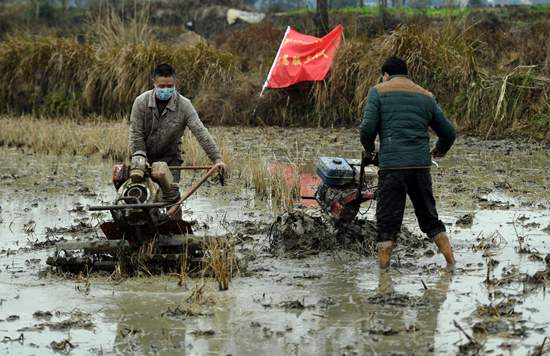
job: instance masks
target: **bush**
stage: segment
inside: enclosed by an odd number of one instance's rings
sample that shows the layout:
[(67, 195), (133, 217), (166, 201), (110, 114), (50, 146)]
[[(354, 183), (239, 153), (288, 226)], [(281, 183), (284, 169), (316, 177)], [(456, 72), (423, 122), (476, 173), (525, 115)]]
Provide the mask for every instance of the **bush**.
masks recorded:
[[(547, 19), (516, 24), (510, 29), (510, 21), (497, 11), (467, 11), (462, 17), (392, 17), (392, 22), (377, 23), (374, 28), (365, 27), (363, 20), (381, 19), (367, 15), (335, 14), (334, 19), (346, 23), (346, 34), (326, 80), (313, 83), (301, 83), (290, 88), (267, 91), (262, 99), (258, 97), (287, 23), (305, 33), (312, 33), (314, 26), (309, 15), (271, 17), (271, 21), (253, 25), (243, 25), (215, 37), (218, 48), (202, 43), (191, 46), (162, 43), (156, 40), (146, 15), (132, 20), (123, 20), (114, 15), (88, 23), (87, 42), (49, 36), (12, 36), (0, 43), (0, 79), (4, 84), (0, 89), (1, 111), (32, 113), (43, 116), (74, 115), (95, 115), (114, 116), (127, 115), (136, 96), (151, 87), (150, 74), (156, 64), (163, 62), (172, 63), (178, 72), (178, 91), (192, 99), (201, 117), (209, 124), (238, 125), (332, 126), (357, 126), (360, 120), (368, 91), (380, 78), (380, 65), (387, 56), (395, 55), (407, 60), (411, 78), (434, 93), (438, 101), (460, 128), (478, 134), (497, 137), (513, 132), (535, 131), (537, 137), (546, 137), (548, 133), (549, 82), (546, 78), (550, 73), (550, 24)], [(393, 28), (392, 32), (383, 32), (387, 27)]]
[[(0, 89), (0, 99), (5, 106), (3, 110), (18, 112), (32, 112), (48, 114), (60, 114), (60, 108), (64, 113), (73, 114), (78, 114), (82, 112), (84, 106), (81, 100), (75, 102), (70, 98), (81, 97), (82, 86), (86, 79), (87, 68), (93, 64), (93, 52), (90, 46), (82, 45), (71, 39), (61, 39), (50, 37), (34, 37), (18, 36), (9, 38), (4, 42), (0, 42), (0, 79), (4, 84)], [(67, 100), (71, 101), (71, 105), (65, 105)]]
[(232, 55), (203, 44), (189, 47), (171, 47), (155, 42), (147, 44), (131, 44), (123, 47), (97, 48), (69, 39), (61, 39), (49, 37), (19, 37), (10, 37), (7, 41), (0, 43), (0, 78), (6, 85), (0, 87), (0, 99), (5, 106), (3, 110), (21, 113), (33, 112), (49, 116), (62, 114), (77, 115), (93, 113), (107, 115), (123, 114), (128, 112), (135, 96), (151, 87), (151, 74), (156, 64), (163, 62), (172, 63), (178, 72), (179, 90), (185, 95), (193, 97), (204, 86), (215, 86), (231, 78), (236, 62)]

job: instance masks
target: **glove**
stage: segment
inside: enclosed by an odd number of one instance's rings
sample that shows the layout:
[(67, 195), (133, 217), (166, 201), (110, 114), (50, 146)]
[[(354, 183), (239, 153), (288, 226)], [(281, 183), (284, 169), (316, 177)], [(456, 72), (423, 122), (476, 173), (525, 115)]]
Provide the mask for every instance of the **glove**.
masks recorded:
[(373, 164), (372, 165), (378, 166), (379, 162), (378, 158), (378, 154), (375, 152), (370, 152), (364, 151), (363, 154), (363, 161), (365, 165), (365, 166)]
[(144, 151), (136, 151), (132, 156), (130, 168), (130, 177), (133, 182), (137, 182), (141, 181), (144, 177), (147, 166), (147, 161), (146, 156)]

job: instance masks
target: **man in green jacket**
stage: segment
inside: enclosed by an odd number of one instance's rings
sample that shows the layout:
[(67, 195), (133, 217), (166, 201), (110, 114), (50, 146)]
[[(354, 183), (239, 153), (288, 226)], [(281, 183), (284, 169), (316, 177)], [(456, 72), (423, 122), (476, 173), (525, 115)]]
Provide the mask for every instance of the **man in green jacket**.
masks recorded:
[[(370, 89), (362, 122), (360, 126), (360, 140), (366, 152), (371, 154), (375, 149), (375, 137), (379, 135), (379, 176), (376, 213), (378, 234), (377, 238), (379, 263), (382, 270), (389, 266), (392, 251), (401, 228), (407, 194), (412, 202), (420, 229), (433, 240), (449, 265), (453, 265), (455, 261), (444, 224), (439, 220), (433, 195), (430, 169), (432, 158), (443, 157), (451, 147), (456, 137), (455, 129), (443, 113), (431, 93), (409, 79), (406, 63), (397, 57), (389, 57), (382, 66), (383, 82)], [(430, 142), (429, 127), (439, 138), (434, 147), (430, 152)]]

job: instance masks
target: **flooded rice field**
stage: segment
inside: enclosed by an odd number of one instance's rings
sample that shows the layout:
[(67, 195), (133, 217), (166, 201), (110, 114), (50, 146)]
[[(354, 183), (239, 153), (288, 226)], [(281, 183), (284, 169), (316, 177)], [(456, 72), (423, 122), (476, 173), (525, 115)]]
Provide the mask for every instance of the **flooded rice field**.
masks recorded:
[[(235, 239), (240, 268), (227, 291), (219, 291), (214, 279), (171, 275), (117, 278), (96, 274), (71, 276), (53, 272), (45, 263), (56, 241), (102, 237), (98, 224), (109, 219), (108, 214), (86, 212), (86, 205), (111, 204), (115, 192), (110, 183), (111, 164), (94, 157), (65, 157), (34, 155), (10, 148), (0, 150), (0, 353), (10, 355), (37, 355), (67, 353), (76, 355), (147, 354), (172, 355), (306, 355), (447, 354), (542, 355), (549, 352), (550, 299), (546, 292), (550, 279), (550, 187), (548, 147), (509, 141), (485, 141), (463, 138), (432, 172), (441, 217), (448, 227), (458, 261), (454, 271), (445, 270), (443, 257), (436, 253), (435, 246), (420, 235), (412, 209), (408, 209), (404, 225), (406, 230), (387, 272), (380, 273), (371, 250), (336, 248), (288, 254), (273, 251), (269, 227), (280, 213), (269, 208), (272, 204), (255, 198), (253, 190), (244, 186), (237, 174), (231, 176), (226, 187), (208, 183), (184, 207), (185, 220), (193, 221), (196, 235), (228, 235)], [(360, 153), (355, 130), (217, 129), (213, 133), (230, 143), (236, 160), (259, 152), (270, 161), (290, 161), (311, 169), (320, 154), (358, 158)], [(364, 204), (361, 219), (374, 220), (374, 207)], [(314, 223), (303, 230), (318, 236), (321, 228)], [(189, 174), (181, 182), (186, 187), (195, 177)]]

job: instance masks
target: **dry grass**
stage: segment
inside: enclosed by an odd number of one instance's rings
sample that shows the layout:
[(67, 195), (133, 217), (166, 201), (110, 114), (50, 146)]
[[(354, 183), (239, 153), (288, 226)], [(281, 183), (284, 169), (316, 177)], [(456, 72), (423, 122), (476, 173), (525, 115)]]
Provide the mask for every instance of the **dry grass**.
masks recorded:
[(149, 8), (141, 8), (133, 17), (126, 21), (116, 13), (113, 8), (107, 15), (100, 16), (99, 14), (90, 16), (87, 26), (87, 34), (95, 45), (106, 49), (111, 48), (122, 47), (133, 44), (146, 44), (154, 40), (154, 36), (153, 29), (150, 25), (149, 13)]
[(204, 44), (200, 44), (191, 47), (187, 46), (176, 48), (166, 46), (156, 42), (146, 44), (134, 44), (121, 48), (103, 50), (96, 54), (96, 60), (93, 66), (89, 69), (83, 92), (87, 107), (91, 110), (104, 114), (127, 113), (136, 95), (151, 88), (150, 76), (156, 64), (165, 62), (173, 64), (178, 74), (178, 90), (185, 96), (195, 96), (202, 86), (208, 87), (216, 83), (223, 83), (232, 77), (233, 59), (231, 55), (216, 50)]
[(208, 253), (208, 256), (204, 262), (203, 272), (208, 273), (211, 271), (218, 284), (219, 291), (227, 290), (229, 288), (229, 284), (238, 267), (234, 249), (234, 245), (230, 238), (226, 236), (224, 237), (207, 239), (205, 248)]
[[(137, 95), (151, 86), (149, 74), (158, 62), (172, 62), (179, 73), (179, 91), (191, 97), (202, 119), (209, 124), (308, 126), (356, 126), (360, 120), (369, 88), (378, 81), (380, 64), (387, 56), (396, 55), (407, 60), (412, 78), (435, 94), (438, 100), (461, 129), (480, 134), (490, 132), (491, 136), (501, 136), (528, 131), (537, 138), (546, 138), (550, 124), (550, 109), (546, 77), (550, 72), (550, 47), (545, 40), (550, 34), (550, 24), (546, 20), (530, 23), (507, 33), (506, 23), (483, 14), (462, 20), (423, 22), (395, 26), (393, 31), (370, 38), (350, 30), (343, 41), (328, 78), (322, 82), (301, 84), (289, 89), (269, 90), (263, 99), (258, 98), (263, 79), (273, 58), (273, 53), (281, 33), (281, 27), (266, 22), (221, 35), (215, 40), (221, 50), (205, 44), (193, 46), (164, 44), (154, 40), (147, 16), (142, 14), (126, 21), (110, 13), (107, 17), (90, 20), (87, 44), (66, 38), (14, 36), (0, 43), (0, 79), (5, 84), (0, 90), (1, 110), (51, 116), (68, 115), (127, 115), (133, 100)], [(501, 98), (503, 81), (507, 82), (503, 100)], [(529, 70), (513, 68), (527, 65), (532, 66)]]
[[(62, 154), (82, 155), (87, 156), (98, 154), (103, 158), (108, 158), (114, 161), (123, 161), (129, 158), (128, 143), (128, 124), (125, 120), (108, 121), (97, 118), (83, 121), (69, 118), (50, 120), (28, 116), (15, 117), (9, 116), (0, 116), (0, 145), (25, 148), (33, 152), (57, 155)], [(199, 165), (208, 163), (208, 158), (196, 140), (188, 130), (186, 130), (182, 145), (186, 165)], [(234, 158), (225, 137), (221, 136), (218, 142), (222, 156), (229, 168), (235, 167)]]
[[(128, 123), (123, 120), (115, 121), (107, 121), (97, 118), (83, 121), (67, 118), (63, 119), (49, 120), (26, 116), (18, 117), (0, 116), (0, 145), (22, 148), (31, 152), (55, 155), (65, 154), (89, 156), (98, 155), (103, 158), (119, 162), (129, 160), (128, 142)], [(266, 200), (275, 208), (290, 208), (294, 199), (299, 195), (299, 178), (296, 173), (286, 172), (271, 168), (262, 153), (252, 147), (247, 157), (237, 157), (231, 143), (231, 137), (225, 134), (225, 130), (221, 128), (212, 130), (213, 135), (218, 143), (222, 157), (227, 166), (227, 175), (232, 181), (255, 190), (256, 196), (260, 199)], [(187, 130), (182, 141), (182, 151), (184, 155), (185, 165), (198, 165), (209, 164), (209, 160), (197, 141)]]
[[(538, 36), (527, 36), (528, 41), (523, 41), (519, 38), (507, 38), (511, 43), (499, 40), (494, 43), (484, 42), (478, 28), (474, 24), (450, 22), (443, 26), (429, 26), (409, 25), (398, 26), (393, 32), (372, 39), (347, 38), (343, 41), (327, 80), (311, 84), (301, 84), (294, 88), (269, 91), (263, 100), (257, 100), (255, 95), (259, 90), (260, 83), (252, 82), (246, 78), (238, 78), (233, 88), (207, 92), (204, 100), (210, 102), (220, 102), (222, 123), (239, 124), (261, 124), (323, 126), (356, 126), (360, 120), (369, 88), (377, 82), (380, 75), (379, 68), (384, 59), (392, 54), (401, 57), (408, 62), (410, 74), (413, 79), (433, 92), (440, 103), (460, 128), (479, 134), (487, 132), (492, 125), (491, 134), (499, 137), (515, 132), (525, 132), (525, 126), (531, 127), (535, 119), (539, 124), (533, 132), (544, 138), (547, 134), (550, 118), (547, 92), (544, 88), (546, 81), (542, 75), (547, 67), (549, 49)], [(522, 49), (516, 62), (532, 64), (537, 63), (539, 67), (532, 67), (530, 75), (534, 79), (518, 85), (521, 92), (515, 106), (510, 100), (505, 100), (507, 107), (499, 107), (500, 85), (505, 77), (513, 71), (512, 79), (526, 76), (520, 72), (509, 67), (510, 60), (506, 65), (495, 66), (496, 54), (514, 46)], [(505, 108), (506, 119), (494, 121), (495, 112)], [(525, 29), (522, 33), (530, 33), (536, 29), (546, 27), (539, 24), (529, 30)], [(228, 42), (243, 51), (236, 38)], [(505, 97), (515, 98), (517, 91), (509, 90)], [(245, 52), (241, 55), (247, 58), (252, 54)], [(251, 107), (256, 108), (255, 116), (252, 115)], [(248, 102), (239, 101), (246, 97)], [(222, 104), (222, 99), (230, 99)]]
[(550, 79), (535, 75), (534, 67), (515, 67), (507, 75), (490, 77), (484, 76), (470, 86), (463, 97), (461, 124), (463, 128), (487, 138), (505, 136), (520, 132), (527, 133), (538, 139), (547, 139), (550, 127)]
[(126, 159), (129, 155), (127, 141), (127, 124), (123, 122), (106, 122), (98, 119), (88, 120), (83, 124), (71, 119), (46, 120), (29, 116), (11, 118), (6, 116), (0, 117), (0, 144), (8, 146), (25, 148), (35, 152), (55, 155), (66, 154), (89, 156), (97, 154), (104, 158), (108, 158), (118, 161)]
[(254, 190), (257, 197), (267, 202), (270, 207), (277, 209), (288, 210), (292, 210), (294, 204), (300, 197), (300, 168), (293, 164), (289, 164), (271, 163), (261, 156), (259, 157), (251, 156), (241, 167), (242, 174), (245, 178), (246, 185)]
[(286, 167), (293, 167), (290, 169), (281, 169), (276, 166), (272, 166), (268, 173), (269, 189), (269, 194), (268, 196), (272, 204), (276, 207), (281, 208), (286, 211), (292, 210), (295, 201), (300, 200), (300, 176), (298, 167), (290, 165)]
[[(151, 73), (157, 64), (165, 62), (173, 64), (178, 73), (178, 91), (187, 96), (196, 96), (201, 89), (214, 87), (232, 79), (236, 61), (231, 54), (216, 49), (205, 44), (170, 46), (151, 40), (138, 40), (139, 36), (147, 36), (142, 33), (132, 35), (138, 38), (121, 38), (127, 44), (117, 44), (116, 40), (105, 38), (110, 31), (105, 30), (99, 42), (90, 44), (80, 43), (75, 40), (50, 37), (34, 37), (22, 35), (9, 38), (0, 44), (0, 79), (5, 85), (0, 88), (0, 100), (4, 106), (0, 109), (5, 112), (32, 113), (51, 116), (67, 115), (78, 116), (92, 114), (110, 115), (128, 112), (135, 97), (140, 93), (151, 88)], [(112, 32), (113, 37), (117, 39), (118, 32)]]
[(529, 131), (537, 133), (548, 128), (549, 116), (547, 92), (535, 84), (534, 89), (523, 88), (521, 106), (516, 108), (512, 124), (506, 119), (494, 122), (494, 114), (500, 97), (499, 82), (518, 66), (535, 66), (529, 76), (546, 78), (550, 73), (550, 45), (546, 39), (550, 34), (550, 24), (545, 13), (534, 11), (468, 11), (443, 19), (438, 15), (432, 17), (415, 13), (392, 13), (380, 24), (381, 17), (345, 11), (332, 14), (334, 21), (345, 24), (346, 35), (329, 76), (325, 81), (284, 90), (271, 90), (262, 101), (257, 98), (264, 77), (268, 70), (284, 28), (288, 24), (305, 33), (312, 33), (316, 27), (308, 14), (279, 16), (259, 24), (244, 26), (218, 34), (212, 41), (219, 49), (203, 44), (196, 46), (160, 43), (153, 38), (163, 31), (150, 23), (146, 4), (131, 13), (97, 10), (83, 27), (85, 33), (80, 42), (67, 38), (10, 34), (0, 45), (0, 78), (4, 84), (0, 90), (1, 111), (53, 116), (68, 115), (127, 114), (134, 97), (150, 86), (149, 74), (156, 63), (164, 61), (173, 62), (180, 74), (180, 92), (192, 98), (201, 116), (208, 124), (261, 124), (327, 126), (356, 126), (361, 115), (367, 91), (378, 80), (381, 61), (389, 55), (397, 55), (407, 59), (413, 79), (431, 90), (461, 128), (477, 133), (485, 131), (495, 122), (490, 132), (495, 135), (508, 135), (510, 126), (517, 132), (524, 132), (524, 126), (535, 127)]
[(59, 39), (51, 37), (39, 37), (17, 36), (0, 43), (0, 79), (4, 84), (0, 89), (0, 100), (3, 104), (2, 111), (46, 113), (51, 115), (66, 114), (79, 114), (83, 112), (84, 107), (79, 94), (81, 84), (85, 79), (85, 69), (90, 67), (93, 59), (93, 51), (89, 46), (81, 45), (76, 41), (71, 39)]

